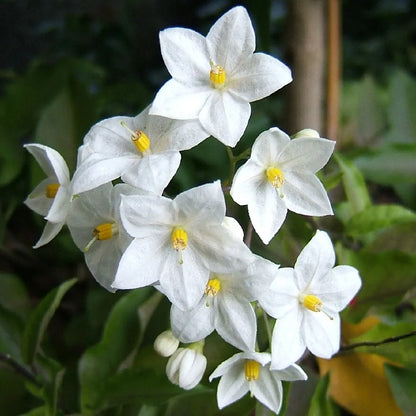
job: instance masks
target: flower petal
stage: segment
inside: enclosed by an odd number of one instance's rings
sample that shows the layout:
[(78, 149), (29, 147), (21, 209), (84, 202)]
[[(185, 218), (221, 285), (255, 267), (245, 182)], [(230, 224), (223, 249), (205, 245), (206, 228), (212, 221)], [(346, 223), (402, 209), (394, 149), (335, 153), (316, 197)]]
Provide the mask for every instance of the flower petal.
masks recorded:
[(45, 219), (51, 222), (56, 223), (65, 222), (70, 208), (72, 195), (70, 187), (63, 185), (60, 186), (49, 211)]
[(333, 319), (331, 320), (328, 316), (321, 312), (315, 312), (306, 310), (304, 316), (302, 331), (307, 348), (316, 356), (328, 359), (339, 350), (340, 342), (340, 322), (339, 313), (328, 311)]
[(240, 66), (233, 75), (232, 83), (230, 86), (230, 92), (249, 102), (255, 101), (266, 97), (292, 81), (291, 71), (284, 63), (269, 55), (261, 53), (255, 53)]
[(216, 330), (225, 341), (244, 351), (254, 351), (257, 329), (256, 315), (249, 301), (240, 296), (236, 297), (233, 293), (229, 292), (223, 294), (220, 292), (216, 298), (216, 310), (213, 317)]
[(322, 278), (328, 271), (332, 269), (335, 263), (335, 252), (331, 240), (326, 232), (318, 230), (314, 236), (304, 248), (298, 257), (294, 268), (295, 272), (296, 280), (299, 290), (303, 291), (307, 289), (313, 280)]
[(129, 165), (137, 160), (134, 156), (128, 156), (113, 158), (109, 158), (103, 159), (102, 155), (93, 154), (85, 160), (83, 164), (78, 167), (73, 176), (73, 190), (74, 194), (77, 194), (88, 191), (113, 180), (121, 176), (122, 173)]
[(40, 238), (37, 242), (33, 247), (35, 249), (47, 244), (48, 243), (59, 233), (62, 228), (64, 224), (64, 222), (58, 223), (47, 222), (45, 225), (43, 232)]
[(311, 293), (313, 293), (326, 305), (337, 312), (343, 310), (359, 290), (361, 286), (361, 281), (358, 270), (353, 267), (346, 265), (341, 265), (335, 267), (319, 279), (313, 280), (310, 286)]
[(219, 140), (223, 143), (228, 146), (234, 147), (245, 131), (251, 112), (250, 104), (238, 97), (228, 93), (215, 90), (207, 98), (206, 102), (199, 114), (199, 119), (202, 125), (211, 135)]
[(28, 207), (39, 215), (46, 216), (50, 209), (55, 199), (46, 197), (46, 193), (47, 185), (54, 183), (56, 183), (55, 177), (49, 177), (41, 181), (33, 190), (28, 196), (24, 202)]
[(218, 385), (217, 393), (217, 397), (218, 407), (221, 409), (238, 400), (242, 397), (249, 391), (249, 387), (248, 383), (245, 378), (244, 369), (244, 360), (239, 360), (229, 367), (227, 372), (222, 376)]
[(172, 201), (165, 197), (149, 195), (122, 195), (120, 206), (120, 213), (123, 225), (129, 234), (137, 238), (144, 238), (150, 237), (154, 234), (164, 234), (164, 239), (169, 240), (174, 219), (172, 213)]
[(176, 221), (180, 223), (187, 224), (191, 227), (201, 225), (206, 226), (210, 224), (220, 225), (223, 221), (225, 217), (225, 213), (226, 209), (224, 197), (221, 186), (220, 181), (215, 182), (195, 187), (181, 193), (174, 199), (172, 204), (177, 216)]
[(210, 58), (214, 63), (223, 67), (228, 73), (232, 74), (240, 63), (253, 53), (255, 48), (255, 34), (248, 14), (245, 8), (239, 6), (232, 9), (219, 18), (211, 28), (206, 38)]
[(301, 327), (303, 319), (303, 314), (299, 307), (293, 309), (277, 320), (273, 331), (272, 340), (272, 354), (271, 369), (273, 370), (278, 369), (279, 370), (287, 368), (301, 357), (306, 347), (305, 341), (303, 339), (301, 331)]
[(291, 171), (300, 172), (309, 172), (314, 173), (321, 169), (328, 161), (333, 152), (335, 145), (335, 141), (319, 138), (302, 138), (292, 139), (289, 144), (282, 152), (279, 157), (281, 166), (284, 172)]
[(234, 176), (232, 186), (230, 190), (230, 193), (234, 201), (240, 205), (247, 205), (251, 199), (257, 198), (256, 197), (257, 190), (264, 180), (264, 168), (250, 158), (247, 162), (238, 169)]
[(159, 37), (162, 56), (165, 64), (172, 77), (177, 81), (185, 85), (195, 86), (204, 85), (209, 85), (209, 79), (210, 65), (207, 47), (205, 38), (201, 34), (189, 29), (175, 27), (166, 29), (160, 32)]
[(271, 184), (264, 180), (257, 189), (256, 198), (249, 201), (248, 208), (249, 215), (254, 228), (264, 244), (268, 244), (280, 228), (286, 217), (287, 209), (285, 204), (275, 188)]
[(121, 179), (126, 183), (148, 192), (160, 195), (169, 183), (175, 174), (180, 164), (181, 156), (179, 152), (175, 151), (170, 151), (165, 153), (146, 155), (140, 158), (126, 166), (121, 175)]
[(271, 373), (276, 376), (281, 380), (287, 381), (306, 380), (308, 379), (307, 375), (299, 365), (295, 364), (293, 364), (284, 369), (280, 370), (275, 370)]
[(164, 257), (165, 249), (168, 243), (157, 234), (151, 238), (135, 239), (132, 242), (127, 248), (120, 260), (119, 266), (113, 284), (110, 286), (115, 289), (132, 289), (150, 285), (159, 280), (160, 262), (155, 259)]
[(193, 119), (198, 119), (198, 117), (209, 96), (215, 92), (210, 85), (205, 86), (205, 85), (195, 87), (182, 84), (173, 79), (171, 79), (164, 84), (158, 92), (155, 97), (149, 112), (149, 114), (158, 115), (174, 119), (186, 120)]
[(252, 383), (252, 391), (255, 397), (263, 404), (271, 410), (277, 414), (280, 410), (282, 403), (283, 393), (282, 384), (279, 378), (272, 372), (266, 367), (260, 368), (260, 373), (259, 377), (256, 381)]
[(62, 156), (55, 150), (47, 146), (35, 143), (30, 144), (25, 144), (24, 147), (33, 155), (40, 166), (47, 176), (56, 176), (60, 185), (69, 184), (69, 171), (66, 163)]
[(203, 296), (197, 306), (185, 312), (172, 304), (170, 315), (171, 328), (174, 334), (181, 342), (186, 343), (196, 342), (205, 338), (214, 331), (214, 325), (211, 316), (214, 311), (213, 308), (207, 306), (205, 296)]
[(183, 310), (188, 310), (196, 306), (204, 292), (209, 276), (209, 270), (204, 266), (198, 253), (193, 247), (191, 242), (182, 253), (182, 263), (179, 259), (179, 253), (177, 253), (169, 242), (170, 246), (161, 253), (159, 258), (154, 255), (153, 262), (158, 264), (158, 277), (164, 293), (169, 299), (171, 303)]
[(268, 130), (261, 133), (256, 139), (253, 145), (251, 156), (252, 159), (265, 169), (271, 166), (275, 166), (278, 162), (280, 154), (290, 143), (290, 137), (284, 132), (277, 127), (273, 127)]
[(284, 195), (285, 202), (288, 209), (299, 214), (308, 215), (320, 216), (333, 214), (332, 208), (326, 191), (319, 179), (313, 174), (301, 172), (285, 172), (285, 182), (282, 187), (282, 191)]
[(226, 373), (234, 366), (240, 361), (241, 361), (245, 358), (243, 352), (240, 352), (235, 354), (231, 357), (220, 364), (213, 372), (209, 377), (209, 381), (212, 382), (213, 379), (219, 377), (223, 376)]

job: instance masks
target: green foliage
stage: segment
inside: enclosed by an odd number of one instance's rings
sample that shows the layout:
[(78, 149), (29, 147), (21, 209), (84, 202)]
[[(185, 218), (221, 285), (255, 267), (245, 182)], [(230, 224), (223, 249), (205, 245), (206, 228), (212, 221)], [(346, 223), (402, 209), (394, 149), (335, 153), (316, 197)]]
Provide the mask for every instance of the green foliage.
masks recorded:
[(329, 381), (329, 374), (324, 375), (317, 385), (315, 392), (312, 398), (309, 410), (307, 416), (339, 416), (340, 414), (336, 406), (333, 402), (328, 393)]
[(390, 383), (391, 383), (392, 391), (398, 404), (405, 416), (412, 416), (416, 408), (416, 371), (413, 369), (408, 369), (385, 364), (385, 370)]
[(48, 325), (66, 292), (77, 282), (77, 279), (73, 279), (63, 283), (57, 288), (48, 294), (31, 314), (25, 327), (22, 342), (22, 357), (25, 363), (29, 365), (33, 364), (37, 354), (41, 352), (41, 343), (44, 337)]

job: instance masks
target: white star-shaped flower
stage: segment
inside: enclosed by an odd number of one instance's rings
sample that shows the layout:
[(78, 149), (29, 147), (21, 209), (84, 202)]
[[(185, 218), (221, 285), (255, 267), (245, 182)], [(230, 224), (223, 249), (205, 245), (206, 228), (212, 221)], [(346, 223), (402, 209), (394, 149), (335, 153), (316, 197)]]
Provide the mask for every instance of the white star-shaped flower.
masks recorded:
[(234, 177), (230, 193), (235, 202), (241, 205), (247, 205), (250, 218), (254, 228), (264, 243), (267, 245), (280, 228), (286, 217), (287, 209), (300, 214), (318, 216), (329, 215), (333, 213), (325, 188), (315, 174), (319, 170), (327, 163), (333, 151), (336, 142), (318, 137), (300, 137), (291, 140), (289, 136), (277, 128), (272, 128), (260, 134), (253, 145), (250, 159), (238, 169)]
[(120, 116), (103, 120), (93, 126), (87, 134), (81, 147), (78, 159), (79, 163), (73, 178), (73, 187), (76, 194), (89, 190), (120, 177), (126, 183), (146, 191), (161, 194), (176, 172), (179, 166), (181, 157), (179, 151), (191, 148), (209, 136), (196, 120), (173, 120), (163, 117), (149, 115), (147, 108), (136, 117), (128, 117)]
[(299, 359), (307, 347), (316, 357), (329, 358), (339, 350), (340, 340), (340, 321), (339, 312), (345, 308), (358, 291), (361, 285), (361, 281), (358, 271), (353, 267), (346, 265), (335, 266), (335, 255), (332, 243), (327, 233), (318, 230), (316, 234), (300, 253), (294, 268), (280, 268), (269, 292), (265, 292), (259, 300), (261, 305), (267, 313), (276, 319), (272, 340), (272, 369), (282, 369)]
[(209, 378), (210, 382), (213, 378), (221, 377), (218, 387), (217, 394), (217, 402), (220, 409), (238, 400), (248, 392), (264, 405), (277, 414), (280, 410), (283, 397), (282, 380), (289, 381), (302, 380), (306, 380), (307, 376), (303, 370), (297, 365), (291, 365), (284, 369), (274, 371), (270, 369), (270, 363), (271, 357), (269, 353), (251, 352), (242, 352), (236, 354), (219, 365)]
[(71, 235), (78, 248), (84, 252), (86, 264), (94, 277), (106, 290), (115, 291), (111, 286), (114, 280), (116, 271), (122, 254), (132, 240), (131, 236), (126, 232), (121, 222), (119, 210), (121, 199), (121, 194), (143, 194), (138, 189), (126, 184), (118, 184), (114, 187), (111, 182), (75, 196), (66, 222)]
[(167, 68), (172, 77), (158, 92), (149, 112), (177, 119), (197, 119), (208, 132), (226, 145), (234, 146), (245, 131), (251, 112), (250, 102), (264, 98), (292, 81), (290, 69), (277, 59), (262, 53), (255, 53), (255, 34), (248, 14), (245, 8), (238, 6), (223, 15), (212, 27), (206, 37), (192, 30), (183, 28), (169, 28), (160, 33), (161, 53)]
[(222, 273), (228, 273), (249, 264), (253, 259), (253, 254), (243, 242), (228, 225), (223, 225), (225, 218), (225, 203), (220, 181), (193, 188), (180, 194), (173, 200), (160, 196), (123, 196), (120, 210), (123, 224), (127, 231), (134, 239), (122, 256), (113, 287), (121, 289), (129, 289), (157, 284), (162, 292), (179, 308), (185, 310), (192, 308), (198, 303), (209, 279), (210, 270), (217, 270)]
[[(203, 339), (216, 330), (225, 341), (244, 351), (254, 351), (257, 329), (256, 315), (250, 302), (257, 300), (251, 288), (252, 280), (260, 281), (265, 279), (265, 274), (273, 279), (279, 266), (259, 257), (247, 267), (232, 274), (225, 274), (211, 273), (210, 278), (206, 286), (201, 299), (195, 307), (188, 311), (183, 311), (173, 305), (171, 309), (171, 325), (173, 333), (178, 337), (181, 342), (190, 343)], [(269, 277), (265, 281), (270, 282)], [(264, 286), (264, 290), (269, 289)]]
[(30, 209), (43, 216), (47, 221), (43, 232), (39, 240), (33, 247), (38, 248), (48, 243), (59, 233), (66, 221), (72, 198), (72, 190), (69, 171), (66, 162), (57, 151), (47, 146), (39, 144), (27, 144), (23, 146), (33, 155), (40, 166), (47, 176), (47, 178), (41, 181), (29, 195), (24, 202)]

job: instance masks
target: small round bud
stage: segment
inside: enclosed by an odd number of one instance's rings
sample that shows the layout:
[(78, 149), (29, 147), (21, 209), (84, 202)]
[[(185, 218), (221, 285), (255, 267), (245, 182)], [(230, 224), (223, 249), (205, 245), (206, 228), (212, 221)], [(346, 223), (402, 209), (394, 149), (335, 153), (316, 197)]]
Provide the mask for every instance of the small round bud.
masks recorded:
[(189, 390), (195, 387), (201, 380), (206, 369), (207, 361), (206, 357), (200, 352), (192, 348), (178, 348), (174, 354), (169, 358), (166, 369), (166, 373), (169, 380), (173, 383), (186, 390)]
[(164, 357), (170, 357), (177, 350), (179, 345), (179, 341), (173, 334), (171, 330), (166, 330), (157, 336), (154, 342), (154, 348), (156, 352), (160, 355)]
[(299, 137), (312, 138), (320, 138), (320, 137), (319, 133), (315, 130), (313, 129), (307, 128), (295, 133), (292, 137), (292, 139), (301, 138)]

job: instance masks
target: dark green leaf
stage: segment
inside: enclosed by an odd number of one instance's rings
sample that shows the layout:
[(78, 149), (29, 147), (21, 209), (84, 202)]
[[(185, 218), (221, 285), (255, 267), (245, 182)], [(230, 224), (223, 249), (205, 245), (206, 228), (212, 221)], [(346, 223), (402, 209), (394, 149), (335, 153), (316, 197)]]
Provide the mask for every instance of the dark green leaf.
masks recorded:
[(58, 287), (51, 291), (40, 303), (30, 316), (24, 331), (22, 343), (22, 355), (23, 359), (26, 363), (31, 365), (34, 361), (36, 355), (39, 351), (41, 342), (43, 338), (47, 326), (52, 318), (62, 299), (66, 293), (77, 281), (77, 279), (72, 279), (63, 283)]
[(403, 412), (405, 416), (414, 416), (416, 407), (416, 371), (413, 369), (402, 368), (391, 365), (385, 364), (384, 368), (397, 404)]
[(103, 393), (106, 388), (106, 383), (110, 378), (116, 374), (120, 366), (132, 351), (136, 349), (142, 337), (142, 330), (140, 321), (138, 308), (146, 301), (152, 292), (152, 288), (145, 288), (132, 291), (128, 293), (119, 300), (114, 307), (107, 321), (101, 341), (86, 351), (79, 362), (79, 374), (81, 386), (81, 407), (83, 414), (88, 415), (95, 414), (95, 410), (102, 406), (101, 402)]
[(329, 380), (329, 373), (327, 373), (318, 383), (314, 394), (312, 398), (308, 414), (308, 416), (335, 416), (339, 415), (339, 411), (328, 394)]

